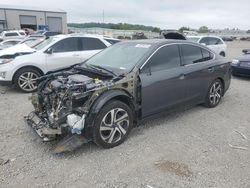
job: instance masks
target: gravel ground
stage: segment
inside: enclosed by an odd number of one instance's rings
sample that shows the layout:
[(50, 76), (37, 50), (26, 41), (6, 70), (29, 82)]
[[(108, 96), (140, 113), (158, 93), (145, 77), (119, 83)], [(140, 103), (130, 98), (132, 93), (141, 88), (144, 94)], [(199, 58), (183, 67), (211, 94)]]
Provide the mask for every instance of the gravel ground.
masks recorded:
[[(101, 149), (93, 144), (87, 144), (75, 152), (57, 155), (52, 154), (50, 150), (54, 143), (43, 143), (23, 122), (23, 116), (32, 111), (32, 106), (27, 99), (29, 95), (20, 93), (15, 90), (0, 86), (0, 187), (66, 187), (135, 188), (140, 187), (144, 188), (187, 187), (240, 187), (245, 188), (250, 187), (250, 118), (249, 114), (250, 104), (250, 79), (233, 78), (231, 87), (221, 103), (217, 108), (209, 109), (200, 106), (168, 114), (163, 114), (156, 118), (145, 123), (134, 129), (126, 142), (118, 147), (107, 150)], [(243, 48), (250, 46), (248, 42), (234, 42), (229, 44), (228, 55), (229, 59), (239, 56)]]

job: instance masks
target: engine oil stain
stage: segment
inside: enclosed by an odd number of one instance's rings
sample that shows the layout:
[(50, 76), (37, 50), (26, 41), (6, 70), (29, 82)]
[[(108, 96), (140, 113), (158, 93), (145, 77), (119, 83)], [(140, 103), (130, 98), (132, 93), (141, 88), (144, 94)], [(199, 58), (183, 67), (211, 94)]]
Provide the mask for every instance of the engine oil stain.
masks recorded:
[(188, 178), (192, 176), (193, 174), (193, 172), (189, 169), (188, 165), (185, 164), (172, 161), (165, 160), (162, 160), (155, 162), (155, 164), (161, 171), (166, 172), (174, 173), (176, 175), (180, 177), (183, 177)]

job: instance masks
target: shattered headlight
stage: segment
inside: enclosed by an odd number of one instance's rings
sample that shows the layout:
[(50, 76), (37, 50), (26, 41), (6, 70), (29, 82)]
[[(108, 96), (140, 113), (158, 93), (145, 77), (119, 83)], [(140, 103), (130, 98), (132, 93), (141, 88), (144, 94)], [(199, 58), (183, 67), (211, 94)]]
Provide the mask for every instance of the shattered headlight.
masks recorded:
[(0, 65), (3, 64), (9, 63), (14, 59), (1, 59), (0, 61)]

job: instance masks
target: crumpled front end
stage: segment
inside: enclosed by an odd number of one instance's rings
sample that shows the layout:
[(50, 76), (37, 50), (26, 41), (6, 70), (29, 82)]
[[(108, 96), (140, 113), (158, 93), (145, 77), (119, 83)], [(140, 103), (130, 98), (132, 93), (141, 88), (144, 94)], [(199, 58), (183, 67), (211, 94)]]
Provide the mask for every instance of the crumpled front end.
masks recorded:
[[(92, 95), (95, 90), (100, 87), (103, 87), (103, 81), (96, 79), (91, 78), (87, 76), (81, 74), (73, 73), (69, 72), (68, 74), (63, 73), (56, 75), (48, 76), (40, 82), (38, 88), (38, 92), (33, 94), (30, 98), (35, 110), (30, 113), (29, 115), (24, 118), (28, 125), (30, 125), (35, 131), (42, 139), (44, 141), (49, 141), (54, 140), (59, 137), (63, 137), (71, 135), (75, 137), (79, 137), (81, 141), (86, 142), (88, 140), (81, 139), (82, 135), (85, 125), (85, 120), (87, 115), (83, 107), (84, 105)], [(74, 140), (75, 143), (78, 143), (74, 139), (70, 138), (70, 140)]]

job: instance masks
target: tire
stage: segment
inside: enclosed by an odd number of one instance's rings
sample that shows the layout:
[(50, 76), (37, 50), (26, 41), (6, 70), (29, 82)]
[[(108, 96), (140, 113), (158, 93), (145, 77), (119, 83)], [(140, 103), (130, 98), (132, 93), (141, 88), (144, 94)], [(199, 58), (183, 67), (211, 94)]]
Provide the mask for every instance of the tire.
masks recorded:
[(28, 93), (30, 93), (36, 91), (37, 87), (36, 85), (36, 81), (35, 80), (41, 76), (41, 73), (35, 69), (33, 68), (23, 68), (16, 73), (14, 77), (14, 83), (15, 87), (23, 92)]
[(220, 55), (224, 57), (226, 57), (226, 56), (225, 52), (221, 52)]
[[(94, 122), (93, 131), (93, 139), (96, 144), (101, 147), (106, 148), (111, 148), (119, 145), (125, 141), (129, 134), (132, 128), (133, 124), (133, 113), (130, 107), (124, 103), (116, 100), (113, 100), (109, 102), (101, 109)], [(125, 117), (118, 121), (120, 117)], [(111, 120), (111, 117), (113, 117), (113, 120)]]
[(208, 90), (205, 101), (205, 106), (209, 108), (213, 108), (217, 106), (220, 102), (223, 96), (224, 91), (224, 87), (222, 81), (219, 79), (215, 79), (217, 80), (213, 81)]

